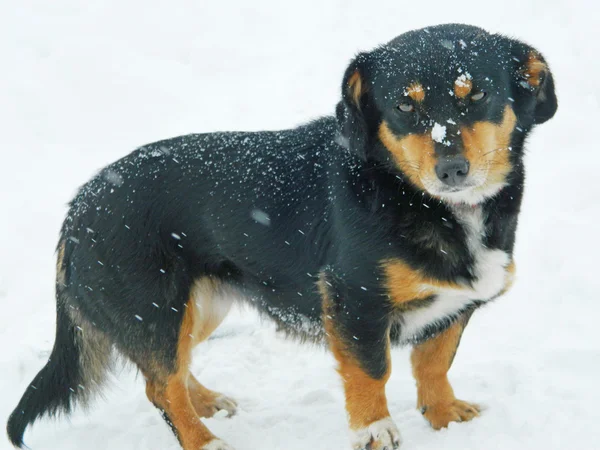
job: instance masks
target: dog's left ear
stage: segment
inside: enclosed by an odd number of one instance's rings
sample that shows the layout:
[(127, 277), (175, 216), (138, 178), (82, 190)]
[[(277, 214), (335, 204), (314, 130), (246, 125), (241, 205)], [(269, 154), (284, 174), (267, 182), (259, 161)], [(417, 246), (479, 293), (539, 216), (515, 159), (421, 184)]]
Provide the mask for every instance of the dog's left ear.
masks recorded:
[(553, 77), (548, 65), (542, 55), (535, 49), (521, 42), (513, 41), (512, 52), (513, 64), (516, 64), (514, 75), (516, 83), (517, 98), (517, 108), (530, 117), (531, 125), (541, 124), (553, 117), (557, 109), (557, 102)]

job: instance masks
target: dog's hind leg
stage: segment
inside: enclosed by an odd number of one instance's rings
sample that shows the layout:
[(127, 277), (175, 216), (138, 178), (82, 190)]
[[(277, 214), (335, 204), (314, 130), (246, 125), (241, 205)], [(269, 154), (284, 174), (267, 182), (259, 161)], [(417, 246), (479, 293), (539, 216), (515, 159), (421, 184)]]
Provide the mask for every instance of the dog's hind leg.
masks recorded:
[[(186, 310), (193, 313), (195, 319), (193, 331), (190, 336), (194, 345), (207, 339), (223, 320), (231, 307), (234, 293), (230, 292), (216, 280), (209, 278), (205, 278), (195, 282), (191, 290), (190, 302)], [(211, 417), (221, 410), (227, 411), (229, 418), (236, 413), (237, 402), (229, 397), (204, 387), (191, 373), (188, 379), (188, 389), (193, 406), (200, 417)]]
[[(172, 428), (185, 450), (232, 450), (229, 446), (214, 436), (201, 421), (199, 416), (209, 417), (220, 409), (226, 409), (231, 415), (235, 410), (235, 402), (202, 386), (189, 371), (192, 350), (195, 345), (208, 337), (220, 323), (226, 314), (231, 303), (231, 299), (223, 298), (216, 298), (217, 286), (213, 280), (205, 279), (194, 284), (190, 292), (190, 299), (185, 305), (177, 341), (176, 364), (170, 369), (158, 364), (154, 367), (147, 364), (142, 369), (146, 378), (146, 393), (151, 402), (161, 410), (166, 421)], [(223, 303), (216, 304), (217, 300)]]

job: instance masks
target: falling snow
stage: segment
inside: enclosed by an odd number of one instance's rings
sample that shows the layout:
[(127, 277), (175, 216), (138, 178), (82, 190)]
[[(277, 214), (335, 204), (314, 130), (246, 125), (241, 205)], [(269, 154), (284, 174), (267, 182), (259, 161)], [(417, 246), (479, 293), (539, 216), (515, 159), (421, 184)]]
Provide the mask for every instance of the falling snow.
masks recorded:
[[(597, 296), (600, 280), (593, 274), (600, 248), (592, 235), (600, 221), (596, 169), (600, 161), (588, 134), (568, 130), (595, 130), (600, 119), (595, 78), (580, 75), (598, 72), (597, 5), (552, 1), (540, 6), (528, 1), (484, 2), (476, 8), (457, 8), (456, 3), (437, 0), (429, 5), (389, 0), (374, 8), (368, 1), (326, 6), (315, 0), (293, 3), (269, 1), (262, 9), (216, 2), (187, 2), (184, 7), (105, 0), (100, 7), (83, 8), (76, 0), (55, 0), (52, 5), (24, 0), (2, 8), (3, 56), (1, 117), (3, 125), (2, 230), (4, 258), (0, 259), (0, 338), (3, 362), (0, 389), (0, 417), (6, 418), (48, 356), (54, 339), (54, 277), (56, 237), (72, 194), (104, 164), (121, 158), (136, 145), (175, 135), (230, 129), (284, 129), (334, 111), (345, 66), (356, 52), (384, 42), (412, 27), (403, 17), (424, 17), (429, 24), (453, 21), (476, 23), (538, 45), (554, 71), (561, 102), (558, 115), (530, 136), (527, 155), (527, 181), (516, 246), (517, 279), (510, 293), (472, 316), (449, 375), (457, 396), (486, 406), (480, 418), (435, 432), (415, 408), (416, 396), (407, 349), (392, 350), (393, 372), (386, 387), (390, 412), (403, 434), (403, 449), (594, 449), (600, 441), (597, 376), (600, 371)], [(208, 419), (208, 427), (236, 449), (349, 449), (342, 389), (333, 358), (325, 349), (282, 339), (274, 326), (247, 309), (235, 309), (209, 340), (198, 346), (190, 371), (205, 385), (238, 399), (240, 411), (233, 419)], [(143, 377), (128, 367), (118, 370), (105, 395), (86, 412), (78, 408), (70, 420), (41, 420), (24, 436), (28, 447), (76, 450), (179, 448), (168, 427), (146, 397)], [(142, 162), (151, 162), (156, 181), (167, 167), (179, 167), (183, 176), (192, 176), (193, 159), (216, 173), (219, 160), (203, 157), (202, 134), (190, 134), (186, 143), (198, 150), (183, 155), (166, 145), (139, 148), (135, 157), (116, 163), (87, 188), (88, 196), (119, 195), (131, 188), (130, 178)], [(272, 186), (278, 199), (291, 203), (299, 194), (284, 189), (294, 180), (296, 164), (313, 163), (299, 142), (294, 157), (271, 149), (269, 161), (259, 161), (254, 152), (238, 155), (239, 169), (224, 175), (212, 192), (228, 189), (228, 183), (243, 183), (250, 172), (261, 169), (262, 184), (245, 195), (256, 201), (265, 186)], [(276, 228), (278, 212), (233, 196), (257, 231)], [(486, 56), (486, 51), (467, 39), (439, 44), (445, 56), (464, 54)], [(316, 335), (319, 330), (307, 317), (288, 312), (270, 311), (284, 321)], [(309, 236), (310, 224), (301, 224), (305, 237), (294, 228), (280, 245), (284, 250)], [(190, 229), (164, 228), (171, 245), (186, 244)], [(94, 225), (88, 234), (66, 234), (74, 246), (95, 238)], [(152, 314), (182, 315), (160, 301), (149, 308)], [(138, 228), (123, 219), (118, 229), (133, 239), (140, 238)], [(454, 128), (445, 115), (436, 119), (449, 127), (435, 131), (442, 142)], [(127, 317), (135, 328), (142, 331), (150, 321), (138, 315)], [(81, 213), (91, 207), (81, 198), (74, 206)], [(453, 249), (431, 247), (449, 259)], [(111, 264), (104, 254), (94, 269)], [(446, 98), (453, 93), (450, 85), (439, 88)], [(236, 139), (235, 134), (222, 139), (223, 145)], [(283, 174), (274, 169), (283, 164), (288, 170)], [(260, 146), (261, 142), (245, 142), (245, 147)], [(449, 215), (441, 221), (452, 226)], [(421, 206), (416, 197), (412, 209)], [(96, 214), (111, 214), (110, 208)]]

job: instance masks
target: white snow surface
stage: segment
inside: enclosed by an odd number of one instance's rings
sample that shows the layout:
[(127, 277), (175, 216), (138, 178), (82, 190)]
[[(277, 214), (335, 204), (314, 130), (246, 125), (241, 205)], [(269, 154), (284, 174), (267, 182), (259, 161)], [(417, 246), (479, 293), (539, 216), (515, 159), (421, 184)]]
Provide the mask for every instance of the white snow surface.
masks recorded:
[[(528, 180), (516, 245), (517, 280), (509, 294), (478, 311), (467, 328), (449, 377), (459, 398), (485, 405), (481, 418), (434, 432), (415, 408), (416, 396), (406, 349), (393, 349), (393, 372), (387, 387), (391, 415), (403, 435), (403, 449), (600, 449), (600, 327), (599, 224), (600, 220), (599, 143), (592, 132), (600, 122), (598, 6), (592, 1), (481, 0), (475, 9), (440, 0), (420, 2), (386, 1), (194, 1), (105, 0), (97, 3), (78, 0), (5, 0), (0, 3), (2, 174), (0, 178), (0, 374), (0, 419), (4, 421), (50, 353), (54, 335), (54, 248), (68, 199), (96, 170), (143, 144), (192, 131), (282, 129), (334, 111), (343, 72), (354, 53), (374, 47), (411, 28), (447, 22), (470, 23), (526, 40), (544, 52), (554, 72), (560, 105), (557, 117), (535, 130), (528, 143)], [(241, 410), (235, 418), (206, 420), (211, 430), (237, 450), (350, 449), (342, 391), (332, 357), (324, 350), (281, 339), (271, 323), (261, 323), (252, 311), (234, 311), (212, 337), (196, 349), (192, 372), (209, 387), (237, 398)], [(178, 444), (154, 407), (146, 400), (142, 378), (129, 368), (118, 370), (105, 393), (87, 413), (79, 410), (68, 420), (37, 422), (25, 435), (25, 443), (34, 449), (89, 450), (178, 449)], [(7, 440), (0, 437), (0, 449), (10, 448)]]

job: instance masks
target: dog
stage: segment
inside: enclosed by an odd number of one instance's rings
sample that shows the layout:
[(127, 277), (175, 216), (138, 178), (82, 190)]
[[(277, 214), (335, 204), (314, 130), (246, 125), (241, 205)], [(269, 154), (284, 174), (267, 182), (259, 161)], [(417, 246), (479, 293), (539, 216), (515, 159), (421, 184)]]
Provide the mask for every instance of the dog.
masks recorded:
[(99, 388), (115, 353), (133, 361), (145, 378), (147, 398), (160, 410), (185, 450), (231, 450), (198, 419), (222, 410), (235, 414), (236, 401), (203, 386), (189, 371), (192, 348), (216, 330), (236, 298), (243, 299), (295, 337), (327, 343), (335, 357), (343, 383), (352, 449), (398, 449), (402, 438), (388, 411), (385, 389), (391, 370), (390, 347), (399, 344), (412, 344), (411, 362), (418, 393), (417, 407), (435, 430), (479, 415), (479, 406), (457, 399), (447, 377), (462, 334), (474, 310), (508, 291), (515, 275), (513, 247), (524, 186), (523, 145), (532, 128), (552, 118), (558, 106), (552, 74), (542, 54), (524, 43), (468, 25), (448, 24), (408, 32), (370, 52), (357, 54), (345, 72), (336, 113), (291, 130), (269, 132), (223, 132), (182, 136), (147, 145), (108, 166), (77, 192), (61, 230), (57, 251), (57, 319), (55, 343), (50, 358), (31, 383), (7, 423), (8, 436), (14, 445), (21, 448), (26, 427), (42, 416), (71, 411), (76, 403), (86, 403)]

